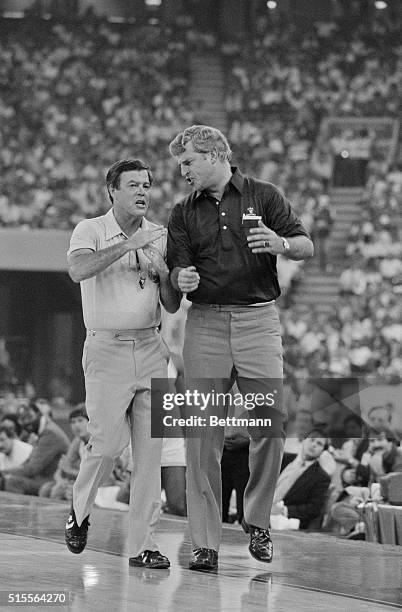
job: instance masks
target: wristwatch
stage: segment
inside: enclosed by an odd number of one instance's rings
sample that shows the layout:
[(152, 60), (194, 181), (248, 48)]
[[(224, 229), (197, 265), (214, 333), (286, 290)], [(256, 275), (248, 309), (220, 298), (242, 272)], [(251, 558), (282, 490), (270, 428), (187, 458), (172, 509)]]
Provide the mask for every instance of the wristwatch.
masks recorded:
[(290, 249), (290, 247), (289, 243), (285, 237), (281, 237), (283, 244), (284, 249), (283, 254), (287, 254)]

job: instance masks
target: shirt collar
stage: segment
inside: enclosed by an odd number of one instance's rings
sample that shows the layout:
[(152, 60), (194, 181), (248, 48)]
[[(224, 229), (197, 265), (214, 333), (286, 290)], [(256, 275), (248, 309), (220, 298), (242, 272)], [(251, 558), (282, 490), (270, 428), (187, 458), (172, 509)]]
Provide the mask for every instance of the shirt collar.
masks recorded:
[(114, 237), (118, 236), (122, 234), (125, 236), (125, 234), (119, 225), (114, 215), (113, 208), (112, 208), (105, 214), (104, 218), (106, 227), (106, 241)]
[[(122, 235), (128, 238), (128, 237), (119, 225), (116, 219), (112, 208), (104, 215), (106, 230), (106, 240), (110, 239), (117, 236)], [(140, 229), (145, 230), (150, 229), (150, 222), (143, 216), (139, 230)]]
[(302, 453), (301, 449), (294, 461), (299, 465), (303, 465), (302, 464), (307, 467), (308, 467), (317, 461), (317, 459), (309, 460), (303, 460)]
[(232, 172), (233, 172), (231, 180), (229, 182), (233, 184), (236, 189), (242, 194), (243, 193), (244, 177), (243, 175), (237, 167), (232, 167)]
[[(232, 176), (227, 185), (232, 184), (241, 195), (243, 193), (244, 177), (240, 170), (236, 167), (231, 167), (232, 172)], [(204, 191), (195, 191), (195, 199), (204, 196), (208, 197), (208, 192)]]

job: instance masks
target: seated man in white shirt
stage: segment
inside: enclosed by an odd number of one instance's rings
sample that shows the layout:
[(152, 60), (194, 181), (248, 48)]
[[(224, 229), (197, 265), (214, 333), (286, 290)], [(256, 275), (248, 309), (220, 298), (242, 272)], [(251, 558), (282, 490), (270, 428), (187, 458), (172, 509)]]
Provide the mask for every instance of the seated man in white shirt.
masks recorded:
[(12, 428), (4, 424), (0, 424), (0, 471), (18, 467), (28, 458), (32, 451), (33, 446), (22, 441), (17, 438)]
[(272, 514), (284, 514), (289, 518), (296, 518), (300, 520), (300, 529), (306, 529), (312, 520), (319, 517), (324, 507), (330, 482), (330, 478), (326, 471), (319, 465), (319, 458), (328, 445), (328, 440), (323, 431), (313, 430), (303, 442), (301, 450), (294, 460), (287, 463), (285, 457), (282, 465), (283, 469), (278, 479), (275, 491)]

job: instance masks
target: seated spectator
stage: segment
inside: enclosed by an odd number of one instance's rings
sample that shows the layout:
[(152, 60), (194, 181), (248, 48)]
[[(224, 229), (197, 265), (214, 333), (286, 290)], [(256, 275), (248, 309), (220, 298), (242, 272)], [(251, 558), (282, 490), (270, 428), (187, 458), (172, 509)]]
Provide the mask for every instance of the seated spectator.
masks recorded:
[(369, 342), (362, 340), (353, 340), (349, 350), (350, 368), (352, 374), (366, 373), (373, 369), (373, 352), (369, 345)]
[(41, 398), (36, 398), (35, 403), (40, 410), (42, 415), (51, 419), (53, 418), (52, 409), (52, 408), (48, 400)]
[(312, 520), (320, 516), (324, 508), (331, 477), (321, 468), (318, 461), (321, 454), (328, 447), (328, 439), (321, 430), (313, 430), (303, 442), (301, 451), (294, 460), (289, 462), (283, 461), (283, 469), (278, 479), (274, 497), (273, 514), (284, 514), (289, 518), (296, 518), (300, 520), (300, 529), (306, 529)]
[(355, 468), (346, 467), (342, 475), (344, 487), (337, 499), (330, 509), (330, 514), (333, 529), (341, 534), (353, 539), (364, 539), (364, 536), (357, 527), (360, 521), (359, 505), (370, 498), (370, 489), (368, 485), (379, 482), (380, 477), (390, 472), (402, 472), (402, 451), (398, 446), (393, 434), (388, 430), (384, 430), (379, 433), (375, 430), (369, 430), (368, 450), (363, 455), (360, 464)]
[(379, 405), (371, 407), (367, 415), (368, 424), (371, 429), (379, 432), (382, 430), (390, 428), (391, 420), (392, 419), (391, 408), (382, 405)]
[(345, 468), (351, 468), (355, 470), (359, 465), (362, 454), (367, 447), (367, 441), (364, 437), (364, 423), (360, 417), (356, 414), (351, 414), (344, 420), (342, 430), (342, 437), (333, 440), (334, 446), (330, 446), (330, 452), (336, 463), (336, 470), (331, 483), (338, 493), (343, 489), (344, 485), (342, 481), (342, 475), (344, 472)]
[(399, 446), (394, 434), (388, 429), (382, 429), (379, 433), (378, 430), (370, 430), (369, 435), (369, 442), (367, 451), (362, 456), (361, 464), (367, 466), (370, 471), (370, 483), (375, 482), (379, 482), (379, 478), (385, 474), (392, 472), (402, 472), (402, 450)]
[(359, 504), (368, 500), (369, 496), (369, 489), (367, 486), (367, 478), (361, 478), (358, 470), (349, 467), (345, 467), (341, 475), (342, 489), (336, 493), (335, 500), (331, 500), (329, 511), (329, 528), (340, 535), (351, 536), (356, 531), (356, 527), (360, 520), (360, 515), (358, 509)]
[(69, 445), (69, 440), (61, 428), (47, 417), (43, 416), (35, 403), (31, 401), (29, 405), (23, 405), (18, 410), (19, 423), (25, 430), (37, 436), (37, 440), (31, 454), (21, 466), (15, 468), (4, 470), (0, 473), (4, 476), (4, 489), (9, 492), (33, 495), (38, 495), (41, 486), (53, 476), (57, 468), (61, 456), (66, 453)]
[(351, 294), (361, 295), (365, 293), (367, 282), (363, 270), (360, 266), (358, 260), (353, 260), (350, 268), (343, 270), (339, 279), (339, 286), (341, 295), (353, 293)]
[(292, 429), (289, 428), (285, 444), (284, 453), (292, 455), (291, 460), (293, 460), (300, 451), (302, 446), (302, 442), (313, 428), (313, 418), (310, 410), (300, 408), (297, 411)]
[[(312, 415), (310, 411), (306, 409), (299, 409), (296, 414), (296, 417), (294, 423), (294, 430), (292, 434), (289, 432), (285, 443), (284, 456), (283, 460), (285, 465), (293, 460), (302, 452), (303, 442), (308, 435), (313, 430), (314, 424)], [(336, 464), (334, 459), (328, 450), (324, 450), (320, 455), (318, 459), (320, 465), (325, 472), (331, 477), (334, 473), (336, 469)]]
[(21, 465), (28, 458), (32, 451), (32, 445), (23, 442), (17, 438), (14, 430), (3, 423), (0, 426), (0, 471), (15, 468)]
[(5, 413), (1, 419), (0, 424), (8, 427), (13, 433), (15, 437), (19, 439), (21, 438), (22, 428), (18, 420), (18, 415), (11, 413)]
[(53, 479), (42, 486), (39, 492), (40, 496), (56, 499), (72, 501), (72, 488), (78, 473), (82, 455), (85, 446), (89, 439), (89, 434), (87, 430), (88, 418), (84, 404), (80, 404), (69, 413), (69, 422), (74, 438), (70, 444), (66, 455), (62, 456)]

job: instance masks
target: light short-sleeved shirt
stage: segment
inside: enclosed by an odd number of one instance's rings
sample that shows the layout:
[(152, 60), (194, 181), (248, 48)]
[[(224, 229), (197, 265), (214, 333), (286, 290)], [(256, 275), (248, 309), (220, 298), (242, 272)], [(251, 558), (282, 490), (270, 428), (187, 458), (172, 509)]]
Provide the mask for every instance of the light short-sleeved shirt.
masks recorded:
[(24, 463), (29, 457), (33, 449), (32, 445), (17, 439), (14, 439), (13, 448), (12, 446), (11, 454), (7, 455), (1, 452), (0, 455), (0, 471), (4, 470), (13, 469), (18, 467)]
[[(92, 277), (80, 282), (84, 323), (88, 330), (112, 330), (141, 329), (160, 325), (159, 283), (147, 276), (147, 259), (141, 249), (136, 252), (130, 251), (101, 272)], [(79, 249), (101, 250), (123, 241), (128, 238), (117, 222), (112, 208), (106, 214), (95, 218), (82, 220), (75, 228), (71, 237), (68, 255)], [(165, 256), (166, 252), (166, 237), (162, 236), (152, 244)], [(138, 231), (154, 229), (157, 225), (144, 218)], [(142, 289), (140, 285), (140, 275), (146, 278)]]

